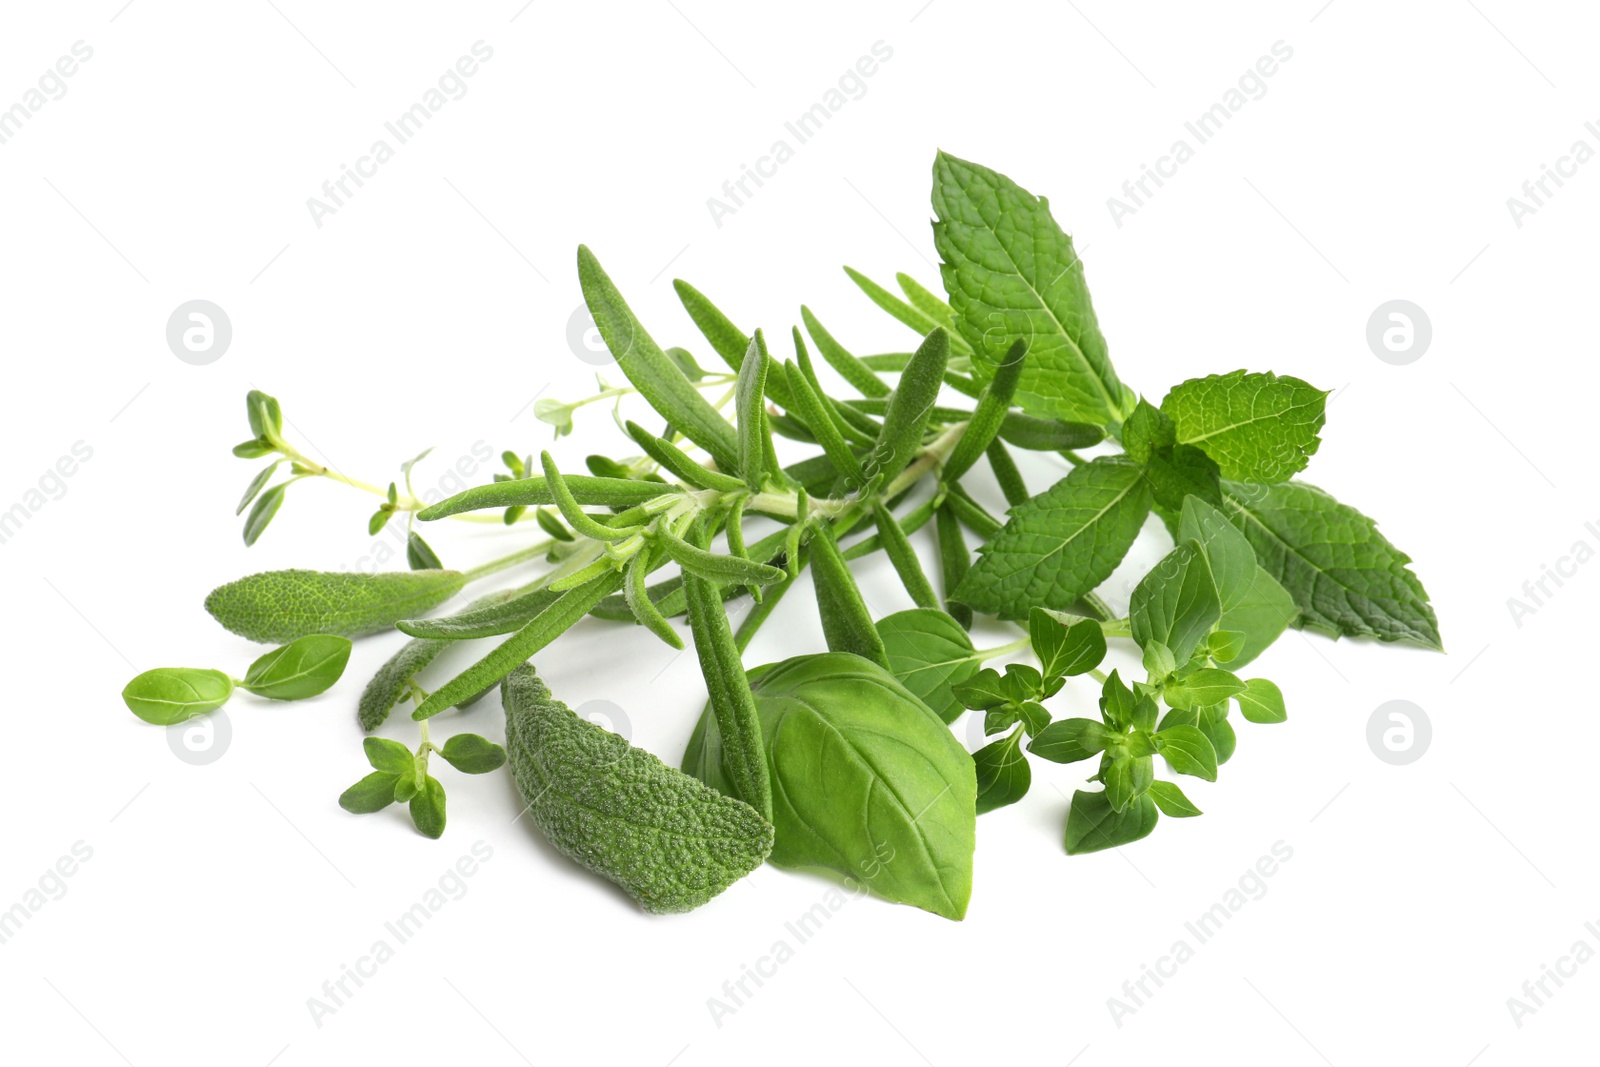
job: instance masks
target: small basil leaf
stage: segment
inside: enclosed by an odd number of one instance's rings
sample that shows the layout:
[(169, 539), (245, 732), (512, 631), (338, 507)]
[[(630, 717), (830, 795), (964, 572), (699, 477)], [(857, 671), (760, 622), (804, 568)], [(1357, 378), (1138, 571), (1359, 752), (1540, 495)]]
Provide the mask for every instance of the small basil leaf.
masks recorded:
[(1179, 681), (1168, 681), (1162, 694), (1168, 705), (1175, 708), (1195, 708), (1209, 706), (1223, 702), (1245, 691), (1247, 685), (1230, 672), (1215, 668), (1201, 668), (1185, 676)]
[(1226, 663), (1238, 658), (1245, 651), (1247, 636), (1244, 632), (1226, 630), (1216, 630), (1207, 638), (1206, 651), (1209, 657), (1221, 663)]
[(404, 745), (397, 741), (375, 737), (366, 737), (363, 742), (364, 752), (371, 766), (390, 775), (407, 774), (414, 766), (414, 754)]
[(295, 700), (315, 696), (330, 688), (342, 675), (352, 648), (349, 638), (313, 633), (265, 654), (252, 663), (241, 686), (258, 695), (279, 700)]
[(366, 814), (379, 811), (395, 801), (396, 775), (383, 771), (375, 771), (348, 788), (339, 798), (339, 804), (344, 810), (356, 814)]
[(1040, 704), (1033, 701), (1026, 701), (1018, 706), (1018, 717), (1023, 724), (1024, 729), (1030, 738), (1035, 736), (1050, 724), (1051, 718), (1049, 711)]
[(1065, 848), (1069, 855), (1085, 854), (1119, 846), (1144, 838), (1152, 832), (1159, 818), (1156, 804), (1148, 794), (1137, 798), (1123, 811), (1114, 810), (1105, 791), (1081, 791), (1075, 791), (1071, 804), (1065, 834)]
[(1011, 699), (1004, 688), (1000, 674), (992, 668), (983, 668), (972, 679), (951, 686), (953, 695), (967, 707), (977, 710), (986, 710), (1006, 703)]
[(138, 674), (122, 691), (122, 697), (129, 710), (144, 721), (159, 725), (171, 725), (215, 710), (227, 702), (234, 689), (234, 681), (227, 675), (217, 670), (186, 668), (158, 668)]
[(1100, 624), (1092, 619), (1085, 619), (1068, 626), (1046, 610), (1036, 607), (1030, 612), (1029, 631), (1031, 644), (1040, 661), (1043, 675), (1048, 679), (1084, 674), (1098, 666), (1106, 654), (1106, 641)]
[(1043, 695), (1044, 685), (1043, 678), (1039, 670), (1027, 664), (1012, 663), (1007, 665), (1005, 674), (1001, 685), (1012, 703), (1020, 704), (1028, 700), (1037, 699)]
[(1153, 781), (1153, 760), (1150, 756), (1137, 757), (1129, 756), (1121, 758), (1113, 758), (1102, 773), (1107, 798), (1115, 811), (1124, 812), (1136, 799), (1140, 797)]
[(1285, 721), (1287, 716), (1283, 696), (1278, 686), (1267, 679), (1251, 679), (1246, 682), (1244, 691), (1235, 695), (1234, 699), (1238, 702), (1243, 717), (1251, 723), (1277, 723)]
[(1164, 781), (1152, 782), (1147, 794), (1154, 802), (1162, 814), (1176, 818), (1194, 817), (1203, 813), (1187, 798), (1176, 784)]
[(427, 776), (423, 787), (410, 798), (409, 805), (411, 817), (419, 832), (432, 839), (440, 838), (445, 830), (446, 818), (445, 794), (441, 783), (431, 776)]
[(472, 734), (457, 734), (448, 739), (440, 751), (443, 758), (458, 771), (469, 774), (487, 773), (497, 769), (506, 762), (507, 756), (503, 748), (478, 735)]
[(1237, 740), (1235, 732), (1227, 719), (1228, 705), (1226, 703), (1199, 710), (1196, 726), (1210, 741), (1216, 753), (1218, 765), (1225, 764), (1235, 751)]
[(1053, 722), (1035, 734), (1028, 746), (1029, 751), (1048, 760), (1060, 763), (1070, 763), (1090, 758), (1116, 742), (1119, 735), (1098, 721), (1084, 718), (1070, 718)]
[(1217, 776), (1217, 754), (1210, 740), (1199, 728), (1192, 726), (1175, 726), (1157, 732), (1154, 736), (1160, 753), (1174, 772), (1199, 777), (1208, 781), (1215, 781)]
[(1133, 692), (1121, 681), (1117, 671), (1113, 670), (1104, 683), (1099, 704), (1104, 721), (1109, 725), (1122, 731), (1132, 724), (1136, 703)]
[(979, 815), (1016, 802), (1026, 794), (1031, 784), (1031, 772), (1027, 759), (1020, 746), (1023, 730), (1017, 729), (1007, 736), (987, 745), (972, 756), (975, 764), (977, 786), (976, 811)]
[(1155, 726), (1158, 712), (1158, 708), (1154, 699), (1148, 695), (1141, 695), (1135, 703), (1131, 718), (1129, 723), (1134, 729), (1146, 731), (1152, 730)]

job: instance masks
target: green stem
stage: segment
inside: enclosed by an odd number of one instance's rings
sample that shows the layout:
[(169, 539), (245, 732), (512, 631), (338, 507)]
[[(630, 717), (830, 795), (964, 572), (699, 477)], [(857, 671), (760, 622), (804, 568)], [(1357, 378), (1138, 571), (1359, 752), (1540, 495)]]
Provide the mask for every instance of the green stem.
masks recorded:
[(554, 539), (547, 539), (462, 572), (467, 582), (471, 582), (509, 568), (517, 564), (546, 554), (556, 543)]
[(974, 655), (984, 661), (997, 658), (1027, 649), (1031, 644), (1031, 638), (1023, 637), (1008, 644), (988, 649), (975, 651)]

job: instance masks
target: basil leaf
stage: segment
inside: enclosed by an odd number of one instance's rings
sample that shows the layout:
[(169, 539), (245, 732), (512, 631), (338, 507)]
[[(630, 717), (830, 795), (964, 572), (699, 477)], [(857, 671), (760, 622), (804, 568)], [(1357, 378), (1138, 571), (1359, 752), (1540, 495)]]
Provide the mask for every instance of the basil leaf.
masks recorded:
[(1047, 204), (1000, 174), (941, 152), (936, 158), (933, 177), (934, 239), (942, 260), (941, 274), (962, 335), (976, 352), (971, 364), (980, 381), (992, 377), (1003, 353), (1019, 338), (1027, 342), (1028, 362), (1017, 389), (1017, 404), (1032, 414), (1101, 425), (1121, 419), (1132, 407), (1133, 396), (1115, 375), (1085, 283), (1083, 267), (1072, 242), (1051, 217)]
[(1184, 818), (1197, 816), (1203, 813), (1183, 793), (1178, 786), (1170, 782), (1158, 781), (1152, 783), (1147, 792), (1162, 814), (1176, 818)]
[(332, 686), (342, 675), (352, 649), (352, 642), (343, 636), (315, 634), (303, 637), (265, 654), (252, 663), (240, 686), (258, 695), (275, 700), (298, 700), (318, 695)]
[(1116, 812), (1123, 812), (1147, 789), (1153, 780), (1153, 759), (1149, 756), (1122, 755), (1111, 759), (1102, 767), (1101, 778), (1105, 787), (1106, 798)]
[(281, 643), (317, 633), (353, 637), (389, 629), (399, 620), (422, 614), (455, 595), (465, 583), (465, 576), (455, 571), (386, 572), (377, 574), (283, 570), (255, 574), (216, 588), (206, 597), (205, 608), (225, 629), (260, 643)]
[(1161, 403), (1161, 411), (1172, 420), (1177, 443), (1199, 446), (1218, 464), (1223, 478), (1259, 483), (1279, 483), (1304, 469), (1320, 444), (1318, 434), (1324, 424), (1326, 393), (1295, 377), (1241, 371), (1192, 379), (1173, 388)]
[(1120, 735), (1097, 721), (1084, 718), (1070, 718), (1053, 721), (1034, 735), (1027, 750), (1047, 760), (1064, 764), (1088, 759), (1117, 742)]
[(1215, 668), (1201, 668), (1175, 681), (1168, 681), (1162, 695), (1169, 706), (1182, 709), (1205, 707), (1223, 702), (1245, 691), (1247, 685), (1231, 672)]
[(833, 652), (790, 659), (764, 670), (752, 685), (760, 715), (773, 782), (775, 841), (770, 860), (783, 867), (821, 866), (837, 870), (883, 898), (913, 905), (954, 920), (964, 916), (970, 895), (977, 789), (973, 761), (939, 717), (884, 669), (855, 655)]
[(1287, 717), (1283, 695), (1277, 685), (1267, 679), (1250, 679), (1245, 684), (1244, 691), (1234, 695), (1243, 716), (1248, 722), (1269, 724), (1283, 722)]
[(1013, 699), (1000, 674), (992, 668), (983, 668), (968, 680), (952, 685), (952, 693), (965, 707), (977, 710), (985, 710), (1005, 705)]
[(732, 427), (684, 376), (643, 328), (591, 251), (581, 244), (578, 251), (578, 270), (585, 301), (601, 335), (620, 368), (649, 404), (679, 431), (712, 454), (720, 470), (738, 470), (738, 448)]
[(1174, 726), (1159, 731), (1154, 735), (1158, 750), (1171, 769), (1176, 773), (1196, 776), (1208, 781), (1216, 781), (1218, 759), (1216, 751), (1207, 736), (1194, 726)]
[(578, 864), (620, 885), (649, 912), (684, 912), (705, 903), (762, 864), (773, 846), (773, 827), (753, 808), (661, 763), (656, 757), (577, 715), (551, 695), (530, 665), (508, 674), (502, 686), (506, 715), (506, 741), (515, 782), (532, 818), (553, 846)]
[(1025, 732), (1030, 738), (1035, 736), (1048, 727), (1051, 721), (1050, 712), (1039, 703), (1034, 701), (1025, 701), (1018, 706), (1017, 714)]
[(1411, 559), (1380, 534), (1374, 521), (1313, 486), (1296, 481), (1263, 487), (1229, 482), (1224, 485), (1229, 516), (1250, 542), (1261, 566), (1288, 591), (1301, 612), (1297, 625), (1335, 635), (1374, 637), (1384, 641), (1409, 641), (1442, 651), (1437, 619), (1422, 585), (1407, 566)]
[(1135, 539), (1150, 508), (1150, 497), (1141, 468), (1120, 457), (1102, 457), (1080, 467), (1031, 500), (1013, 509), (1004, 528), (979, 550), (980, 556), (957, 590), (954, 598), (977, 610), (1014, 619), (1026, 618), (1032, 607), (1065, 609), (1110, 576)]
[(1205, 651), (1207, 656), (1217, 662), (1228, 663), (1240, 657), (1245, 652), (1247, 635), (1241, 632), (1219, 629), (1208, 635)]
[(382, 771), (376, 771), (364, 777), (341, 794), (338, 800), (340, 807), (353, 814), (366, 814), (380, 811), (395, 801), (395, 790), (397, 779), (395, 774)]
[(1228, 705), (1225, 703), (1201, 709), (1196, 713), (1196, 726), (1211, 744), (1216, 754), (1216, 761), (1219, 766), (1227, 762), (1235, 751), (1237, 740), (1235, 731), (1227, 719)]
[(1114, 669), (1106, 679), (1102, 687), (1102, 694), (1098, 702), (1105, 722), (1119, 731), (1125, 730), (1132, 725), (1136, 716), (1137, 701), (1133, 693), (1119, 677), (1118, 671)]
[(980, 670), (980, 658), (974, 650), (970, 639), (958, 622), (941, 610), (916, 608), (888, 615), (876, 622), (875, 627), (883, 643), (890, 672), (947, 724), (955, 721), (967, 706), (953, 691), (952, 687), (968, 680)]
[(1068, 626), (1041, 608), (1033, 608), (1029, 616), (1030, 643), (1041, 664), (1043, 677), (1050, 679), (1081, 675), (1097, 667), (1104, 658), (1107, 648), (1104, 632), (1098, 622), (1087, 618)]
[(440, 750), (440, 755), (456, 770), (469, 774), (483, 774), (497, 769), (505, 763), (507, 758), (505, 749), (476, 734), (458, 734), (449, 738)]
[(1177, 546), (1140, 581), (1131, 596), (1129, 612), (1131, 633), (1134, 639), (1148, 654), (1154, 645), (1163, 645), (1170, 651), (1175, 667), (1188, 662), (1195, 649), (1221, 617), (1221, 608), (1216, 589), (1205, 557), (1194, 543), (1188, 542)]
[(222, 707), (232, 695), (235, 682), (226, 674), (217, 670), (189, 668), (158, 668), (138, 674), (122, 691), (122, 698), (131, 712), (144, 721), (159, 725), (171, 725)]
[(1024, 732), (1019, 727), (1007, 736), (985, 746), (973, 755), (977, 786), (976, 811), (979, 815), (1016, 802), (1026, 794), (1031, 784), (1031, 771), (1026, 757), (1019, 746)]
[(1069, 812), (1065, 836), (1065, 848), (1068, 855), (1085, 854), (1120, 846), (1144, 838), (1152, 832), (1159, 818), (1155, 802), (1147, 793), (1133, 800), (1126, 810), (1119, 812), (1112, 807), (1104, 791), (1091, 792), (1079, 790), (1074, 793)]
[(446, 805), (444, 789), (441, 783), (430, 775), (419, 789), (409, 800), (410, 815), (415, 826), (423, 835), (433, 839), (441, 838), (446, 824)]

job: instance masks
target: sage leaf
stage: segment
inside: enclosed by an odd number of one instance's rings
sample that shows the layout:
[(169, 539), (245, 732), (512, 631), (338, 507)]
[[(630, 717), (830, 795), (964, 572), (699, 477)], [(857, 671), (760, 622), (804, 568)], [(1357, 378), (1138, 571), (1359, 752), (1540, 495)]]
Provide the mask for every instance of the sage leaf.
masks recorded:
[(1224, 483), (1225, 505), (1230, 518), (1248, 539), (1261, 566), (1288, 591), (1300, 611), (1296, 625), (1334, 635), (1373, 637), (1383, 641), (1407, 641), (1442, 650), (1437, 620), (1422, 584), (1407, 566), (1412, 560), (1381, 535), (1374, 521), (1310, 484), (1292, 481), (1266, 486)]
[(216, 588), (206, 597), (205, 608), (227, 630), (259, 643), (285, 643), (315, 633), (354, 637), (390, 629), (399, 620), (418, 616), (454, 596), (466, 581), (460, 572), (446, 570), (377, 573), (325, 572), (306, 570), (280, 570), (255, 574)]
[(1321, 442), (1318, 435), (1325, 421), (1324, 407), (1328, 394), (1295, 377), (1240, 371), (1188, 380), (1172, 389), (1162, 401), (1161, 411), (1173, 421), (1176, 443), (1198, 446), (1219, 465), (1222, 478), (1266, 484), (1284, 481), (1305, 468)]
[(1267, 724), (1283, 722), (1287, 717), (1283, 695), (1278, 686), (1267, 679), (1250, 679), (1245, 684), (1244, 690), (1234, 696), (1245, 719), (1250, 722)]
[(409, 799), (409, 810), (413, 822), (419, 832), (433, 840), (442, 837), (446, 823), (446, 799), (442, 784), (430, 775)]
[(415, 676), (450, 645), (448, 641), (440, 640), (412, 639), (408, 641), (376, 672), (363, 691), (358, 707), (358, 722), (362, 729), (371, 732), (385, 721), (394, 706), (406, 692)]
[(338, 800), (340, 807), (353, 814), (368, 814), (382, 810), (395, 801), (396, 774), (376, 770), (342, 792)]
[(1137, 536), (1151, 505), (1141, 468), (1119, 457), (1102, 457), (1077, 468), (1047, 490), (1012, 511), (1003, 529), (979, 549), (979, 557), (956, 591), (955, 599), (979, 611), (1012, 619), (1026, 618), (1033, 607), (1065, 609), (1109, 577)]
[(449, 738), (440, 750), (440, 755), (456, 770), (469, 774), (483, 774), (497, 769), (506, 762), (507, 756), (503, 748), (476, 734), (457, 734)]
[(703, 904), (761, 865), (773, 846), (773, 826), (753, 808), (661, 763), (656, 757), (581, 717), (553, 697), (530, 665), (510, 673), (502, 684), (506, 717), (507, 748), (517, 787), (535, 824), (554, 847), (580, 865), (620, 885), (649, 912), (686, 912)]
[(934, 239), (941, 258), (941, 274), (963, 337), (975, 352), (972, 371), (981, 381), (992, 377), (1004, 354), (1019, 338), (1027, 343), (1028, 361), (1017, 388), (1016, 402), (1030, 414), (1101, 425), (1120, 420), (1133, 407), (1133, 396), (1114, 373), (1085, 282), (1083, 267), (1072, 242), (1051, 217), (1047, 203), (998, 173), (941, 152), (936, 158), (933, 174)]
[(650, 405), (688, 438), (710, 452), (721, 470), (738, 470), (738, 450), (733, 429), (699, 392), (647, 333), (590, 250), (581, 244), (578, 250), (578, 273), (586, 304), (605, 343), (626, 376)]
[(952, 692), (952, 686), (968, 680), (980, 670), (981, 657), (974, 651), (970, 638), (958, 622), (941, 610), (916, 608), (885, 616), (874, 624), (883, 644), (890, 672), (947, 724), (955, 721), (968, 706)]
[(1197, 816), (1203, 813), (1186, 796), (1176, 784), (1159, 780), (1152, 783), (1147, 794), (1154, 802), (1162, 814), (1176, 818), (1184, 818)]
[(1209, 738), (1195, 726), (1174, 726), (1157, 732), (1154, 736), (1158, 751), (1174, 772), (1199, 777), (1208, 781), (1216, 781), (1218, 756)]
[(1187, 662), (1195, 649), (1221, 617), (1221, 606), (1205, 556), (1193, 542), (1187, 542), (1176, 547), (1139, 582), (1130, 598), (1129, 619), (1133, 638), (1148, 654), (1154, 645), (1164, 646), (1176, 662), (1162, 674)]
[(988, 744), (973, 755), (977, 788), (976, 811), (979, 815), (1016, 802), (1026, 794), (1031, 784), (1031, 772), (1028, 761), (1021, 748), (1023, 731), (1020, 726), (1005, 737)]
[(1123, 812), (1113, 808), (1104, 791), (1078, 791), (1074, 792), (1066, 825), (1065, 846), (1068, 855), (1085, 854), (1116, 847), (1142, 839), (1152, 832), (1158, 820), (1158, 809), (1148, 791), (1134, 800)]
[(352, 649), (352, 642), (343, 636), (314, 634), (299, 638), (260, 657), (251, 664), (240, 686), (259, 696), (277, 700), (298, 700), (318, 695), (332, 686), (342, 675)]
[(192, 668), (157, 668), (139, 674), (126, 685), (121, 695), (130, 711), (144, 721), (159, 725), (171, 725), (215, 710), (226, 704), (236, 685), (231, 677), (221, 671)]

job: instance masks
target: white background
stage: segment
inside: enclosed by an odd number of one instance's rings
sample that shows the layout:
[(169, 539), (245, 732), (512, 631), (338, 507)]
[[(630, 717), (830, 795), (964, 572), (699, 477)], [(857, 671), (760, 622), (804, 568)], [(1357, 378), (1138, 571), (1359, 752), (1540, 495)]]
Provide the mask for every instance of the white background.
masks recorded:
[[(289, 1064), (436, 1058), (475, 1063), (1157, 1062), (1513, 1064), (1586, 1058), (1600, 965), (1585, 966), (1518, 1028), (1505, 1003), (1600, 921), (1590, 820), (1595, 567), (1583, 567), (1518, 627), (1506, 602), (1581, 539), (1592, 545), (1593, 243), (1600, 163), (1582, 169), (1518, 228), (1505, 203), (1598, 120), (1594, 14), (1582, 5), (1350, 0), (1231, 4), (811, 3), (786, 7), (680, 0), (614, 5), (215, 3), (106, 0), (11, 9), (0, 42), (0, 106), (10, 106), (79, 39), (94, 55), (0, 152), (5, 385), (0, 510), (19, 502), (79, 440), (94, 453), (0, 550), (6, 597), (7, 751), (0, 909), (18, 902), (80, 840), (93, 854), (0, 950), (8, 1062)], [(336, 484), (300, 484), (260, 544), (246, 551), (232, 509), (254, 466), (231, 456), (252, 384), (280, 397), (297, 441), (349, 474), (385, 483), (415, 451), (436, 445), (419, 490), (478, 442), (525, 452), (553, 446), (528, 401), (586, 396), (593, 376), (567, 345), (579, 241), (593, 247), (654, 335), (716, 362), (672, 297), (671, 278), (691, 279), (739, 320), (781, 339), (804, 301), (856, 352), (906, 349), (916, 340), (857, 294), (838, 266), (937, 283), (927, 197), (935, 148), (991, 165), (1043, 196), (1077, 239), (1120, 376), (1155, 399), (1182, 377), (1243, 367), (1294, 374), (1337, 392), (1308, 479), (1378, 518), (1433, 594), (1449, 654), (1287, 635), (1258, 665), (1288, 696), (1287, 725), (1249, 727), (1216, 786), (1184, 784), (1206, 813), (1117, 852), (1067, 858), (1061, 828), (1082, 768), (1038, 763), (1029, 797), (981, 819), (972, 908), (962, 924), (870, 899), (853, 900), (804, 946), (783, 928), (829, 890), (821, 878), (766, 868), (693, 915), (654, 919), (542, 843), (504, 775), (446, 778), (451, 825), (438, 843), (414, 834), (400, 809), (354, 818), (334, 801), (364, 771), (354, 698), (399, 637), (361, 640), (342, 686), (303, 705), (235, 699), (230, 747), (209, 767), (185, 764), (117, 698), (136, 669), (212, 665), (239, 674), (260, 649), (221, 631), (200, 608), (208, 588), (256, 569), (366, 566), (370, 501)], [(588, 621), (538, 661), (559, 696), (625, 708), (637, 742), (675, 763), (704, 695), (695, 665), (638, 629)], [(1145, 207), (1115, 226), (1105, 203), (1281, 39), (1294, 57)], [(719, 228), (705, 204), (881, 40), (894, 54), (814, 140)], [(494, 58), (320, 229), (305, 205), (481, 39)], [(306, 1005), (479, 840), (493, 853), (429, 926), (318, 1027)], [(1106, 1007), (1280, 840), (1294, 850), (1265, 889), (1119, 1027)], [(1433, 320), (1433, 346), (1410, 366), (1381, 363), (1364, 340), (1372, 309), (1394, 297), (1418, 302)], [(1415, 701), (1433, 722), (1432, 747), (1409, 767), (1381, 763), (1365, 741), (1368, 716), (1391, 698)], [(168, 314), (195, 297), (226, 309), (235, 338), (214, 365), (182, 364), (164, 342)], [(751, 663), (822, 646), (808, 590), (799, 588), (749, 653)], [(719, 1027), (706, 1004), (782, 938), (796, 955)], [(428, 532), (448, 564), (471, 565), (527, 535), (447, 523)], [(629, 452), (598, 404), (552, 449), (570, 470), (590, 451)], [(862, 571), (867, 595), (882, 613), (910, 604), (880, 559)], [(502, 736), (493, 697), (446, 724)], [(1052, 708), (1083, 714), (1091, 688), (1071, 685)], [(1026, 469), (1036, 491), (1063, 470), (1041, 458)], [(1164, 551), (1153, 522), (1133, 562)], [(382, 732), (414, 744), (403, 716)]]

